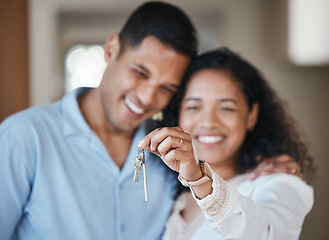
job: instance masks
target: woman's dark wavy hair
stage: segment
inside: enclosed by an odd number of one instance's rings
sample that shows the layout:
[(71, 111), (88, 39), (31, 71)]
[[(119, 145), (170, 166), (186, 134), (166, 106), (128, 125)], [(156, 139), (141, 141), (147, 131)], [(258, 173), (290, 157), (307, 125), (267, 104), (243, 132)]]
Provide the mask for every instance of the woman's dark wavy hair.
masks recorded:
[(258, 70), (247, 61), (227, 48), (219, 48), (219, 49), (201, 54), (192, 61), (183, 79), (180, 89), (168, 106), (164, 111), (164, 118), (160, 124), (163, 126), (177, 126), (181, 100), (185, 94), (186, 86), (191, 77), (198, 72), (207, 69), (216, 69), (230, 74), (240, 87), (250, 108), (254, 103), (259, 102), (259, 111), (258, 120), (256, 125), (252, 132), (248, 132), (240, 151), (240, 158), (238, 162), (238, 172), (243, 173), (253, 168), (262, 161), (267, 158), (282, 154), (287, 154), (298, 163), (303, 174), (306, 180), (310, 180), (315, 170), (313, 166), (313, 159), (309, 152), (305, 139), (297, 128), (297, 124), (290, 114), (285, 105), (278, 97), (276, 93)]

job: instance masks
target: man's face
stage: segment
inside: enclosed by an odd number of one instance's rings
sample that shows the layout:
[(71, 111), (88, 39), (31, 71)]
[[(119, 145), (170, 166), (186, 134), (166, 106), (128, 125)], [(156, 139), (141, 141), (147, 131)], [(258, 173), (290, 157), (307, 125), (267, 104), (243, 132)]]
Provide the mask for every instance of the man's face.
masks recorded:
[(105, 48), (107, 65), (100, 88), (101, 99), (108, 122), (115, 130), (124, 131), (132, 131), (143, 122), (156, 113), (162, 110), (169, 102), (174, 93), (178, 90), (184, 72), (190, 60), (190, 58), (177, 52), (171, 48), (163, 44), (156, 38), (152, 36), (147, 36), (137, 47), (133, 48), (127, 47), (119, 58), (118, 55), (120, 49), (118, 37), (110, 38)]

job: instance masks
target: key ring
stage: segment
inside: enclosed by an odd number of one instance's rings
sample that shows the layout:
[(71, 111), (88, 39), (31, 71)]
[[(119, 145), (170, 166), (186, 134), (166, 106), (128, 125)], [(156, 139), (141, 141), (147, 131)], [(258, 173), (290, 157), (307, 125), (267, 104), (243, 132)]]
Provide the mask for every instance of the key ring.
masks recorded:
[(140, 161), (144, 162), (145, 160), (145, 158), (144, 149), (140, 148), (138, 148), (138, 152), (137, 157)]

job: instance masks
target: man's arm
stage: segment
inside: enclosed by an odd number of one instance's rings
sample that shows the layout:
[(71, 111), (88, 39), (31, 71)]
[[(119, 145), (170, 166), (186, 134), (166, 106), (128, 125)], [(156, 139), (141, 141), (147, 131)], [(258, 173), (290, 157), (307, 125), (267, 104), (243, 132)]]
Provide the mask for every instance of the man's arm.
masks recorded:
[(17, 224), (22, 216), (24, 211), (24, 207), (28, 200), (31, 191), (31, 187), (34, 171), (34, 162), (35, 160), (33, 148), (31, 148), (33, 140), (33, 134), (28, 127), (24, 123), (24, 119), (10, 119), (0, 124), (0, 239), (10, 239), (14, 231)]

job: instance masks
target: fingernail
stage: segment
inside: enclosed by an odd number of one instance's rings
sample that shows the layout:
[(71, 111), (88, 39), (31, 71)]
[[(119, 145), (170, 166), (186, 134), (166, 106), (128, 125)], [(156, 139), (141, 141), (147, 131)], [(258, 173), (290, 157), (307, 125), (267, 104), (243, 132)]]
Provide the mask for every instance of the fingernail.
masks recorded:
[(153, 152), (155, 149), (156, 148), (152, 145), (151, 144), (150, 148)]
[(142, 140), (141, 139), (138, 143), (138, 147), (142, 147), (144, 145), (144, 141)]

